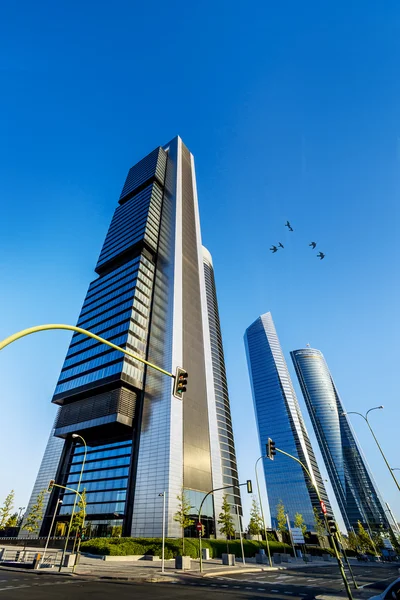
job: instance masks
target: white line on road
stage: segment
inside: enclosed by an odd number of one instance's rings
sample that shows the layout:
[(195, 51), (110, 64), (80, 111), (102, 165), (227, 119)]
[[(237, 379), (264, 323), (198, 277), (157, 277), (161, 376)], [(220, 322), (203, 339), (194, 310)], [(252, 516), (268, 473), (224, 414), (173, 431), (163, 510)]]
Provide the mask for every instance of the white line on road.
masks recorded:
[(258, 591), (264, 591), (267, 589), (265, 588), (257, 588)]
[(275, 589), (271, 590), (271, 592), (274, 592), (279, 593), (279, 590), (273, 590)]

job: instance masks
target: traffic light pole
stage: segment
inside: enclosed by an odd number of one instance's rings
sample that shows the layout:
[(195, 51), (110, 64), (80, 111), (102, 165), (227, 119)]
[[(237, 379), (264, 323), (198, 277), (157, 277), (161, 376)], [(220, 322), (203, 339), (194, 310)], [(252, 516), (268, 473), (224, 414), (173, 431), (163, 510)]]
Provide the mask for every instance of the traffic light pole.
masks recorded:
[[(207, 497), (212, 494), (216, 491), (224, 490), (225, 489), (229, 489), (242, 486), (247, 485), (247, 486), (249, 490), (249, 482), (251, 488), (251, 482), (249, 479), (246, 483), (240, 484), (237, 486), (225, 486), (218, 488), (216, 488), (208, 492), (204, 497), (200, 505), (199, 510), (199, 522), (201, 525), (201, 513), (203, 505)], [(199, 530), (199, 551), (200, 567), (200, 571), (201, 573), (203, 569), (202, 560), (202, 532), (203, 531)]]
[[(327, 531), (331, 536), (332, 544), (335, 555), (339, 568), (345, 587), (347, 595), (350, 600), (354, 600), (351, 592), (350, 586), (345, 573), (343, 563), (340, 557), (337, 546), (335, 540), (334, 534), (331, 533), (329, 529), (328, 520), (326, 513), (324, 511), (324, 518), (326, 526)], [(296, 457), (276, 447), (276, 451), (290, 458), (299, 463), (308, 476), (316, 492), (319, 502), (322, 507), (322, 499), (318, 487), (306, 466)]]

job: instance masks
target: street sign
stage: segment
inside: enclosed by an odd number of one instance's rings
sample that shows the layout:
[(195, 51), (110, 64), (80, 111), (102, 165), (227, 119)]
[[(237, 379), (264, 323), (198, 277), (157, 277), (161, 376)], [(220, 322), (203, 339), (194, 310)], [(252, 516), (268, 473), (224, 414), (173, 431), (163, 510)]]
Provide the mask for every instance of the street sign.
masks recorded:
[(304, 536), (301, 528), (291, 528), (291, 532), (293, 543), (294, 544), (305, 544)]
[(196, 530), (198, 531), (202, 531), (202, 524), (201, 522), (197, 522), (196, 525)]
[(321, 500), (320, 503), (321, 509), (323, 513), (324, 514), (328, 513), (327, 512), (326, 506), (323, 500)]

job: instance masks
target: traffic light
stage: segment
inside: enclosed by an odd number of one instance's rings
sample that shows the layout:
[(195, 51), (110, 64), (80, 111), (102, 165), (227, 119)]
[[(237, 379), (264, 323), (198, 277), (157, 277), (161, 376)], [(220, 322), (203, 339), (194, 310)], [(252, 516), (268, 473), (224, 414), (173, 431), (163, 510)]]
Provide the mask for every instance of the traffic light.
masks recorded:
[(53, 480), (52, 478), (49, 482), (47, 492), (50, 493), (52, 492), (55, 482), (54, 478)]
[(331, 534), (334, 534), (338, 532), (337, 528), (336, 523), (333, 517), (329, 517), (327, 520), (328, 529)]
[(274, 460), (274, 456), (276, 455), (276, 443), (270, 438), (268, 438), (268, 441), (266, 447), (266, 455), (270, 460)]
[(188, 378), (188, 374), (185, 369), (181, 368), (182, 367), (177, 367), (175, 377), (173, 393), (174, 397), (181, 399), (183, 398), (183, 395), (187, 388), (186, 387)]
[(252, 489), (252, 482), (251, 480), (247, 480), (246, 484), (247, 486), (247, 492), (251, 494), (253, 490)]

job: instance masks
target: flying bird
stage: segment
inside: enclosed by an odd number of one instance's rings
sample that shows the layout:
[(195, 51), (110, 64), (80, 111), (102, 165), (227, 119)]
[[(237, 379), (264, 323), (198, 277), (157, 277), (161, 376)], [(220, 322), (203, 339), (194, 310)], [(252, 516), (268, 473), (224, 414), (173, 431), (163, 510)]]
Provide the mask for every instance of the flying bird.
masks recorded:
[(293, 227), (292, 229), (290, 222), (288, 220), (287, 223), (284, 225), (288, 227), (289, 231), (293, 231)]
[(278, 250), (278, 249), (274, 244), (270, 249), (273, 253), (277, 252)]
[(278, 247), (284, 248), (284, 246), (280, 241), (278, 245), (280, 246)]
[(315, 249), (315, 248), (317, 244), (315, 242), (312, 242), (308, 245), (311, 247), (313, 248), (311, 249)]
[(320, 260), (324, 259), (325, 255), (325, 254), (321, 252), (320, 251), (317, 255), (318, 258), (319, 256)]

